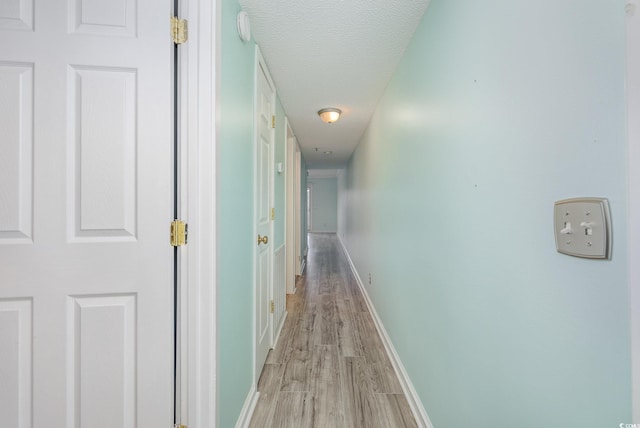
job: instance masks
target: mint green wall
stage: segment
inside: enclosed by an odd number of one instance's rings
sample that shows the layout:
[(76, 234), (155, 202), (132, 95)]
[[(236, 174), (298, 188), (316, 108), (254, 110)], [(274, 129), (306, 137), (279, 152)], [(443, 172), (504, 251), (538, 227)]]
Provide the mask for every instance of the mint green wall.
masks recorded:
[(253, 189), (254, 185), (253, 164), (253, 121), (254, 63), (255, 43), (244, 43), (239, 39), (236, 29), (236, 16), (240, 9), (236, 0), (222, 0), (221, 33), (220, 124), (217, 146), (218, 188), (218, 269), (218, 326), (218, 427), (234, 427), (251, 386), (253, 370), (253, 276), (252, 271), (253, 249)]
[[(433, 0), (339, 184), (340, 232), (362, 279), (372, 275), (372, 285), (365, 285), (435, 428), (480, 427), (572, 427), (591, 428), (616, 427), (622, 422), (631, 422), (629, 316), (626, 275), (627, 257), (624, 64), (624, 3), (607, 0), (541, 0), (537, 2)], [(555, 251), (552, 218), (554, 200), (582, 196), (609, 197), (614, 235), (612, 261), (588, 260), (561, 255)]]
[(337, 232), (337, 178), (308, 178), (306, 186), (311, 187), (311, 228), (313, 232)]
[[(274, 250), (276, 250), (285, 243), (285, 223), (284, 225), (286, 211), (285, 198), (286, 190), (285, 175), (285, 171), (279, 174), (274, 169), (274, 205), (275, 210), (274, 233)], [(276, 105), (276, 120), (274, 158), (274, 168), (277, 169), (277, 163), (282, 163), (283, 169), (286, 161), (285, 114), (281, 102), (277, 98)]]

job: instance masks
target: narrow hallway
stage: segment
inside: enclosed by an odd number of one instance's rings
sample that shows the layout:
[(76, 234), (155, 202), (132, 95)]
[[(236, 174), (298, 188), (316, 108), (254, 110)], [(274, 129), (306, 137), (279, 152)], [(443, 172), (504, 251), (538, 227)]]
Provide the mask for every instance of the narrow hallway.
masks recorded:
[(417, 427), (416, 423), (368, 309), (337, 238), (334, 234), (310, 234), (308, 262), (306, 276), (299, 278), (296, 293), (287, 297), (287, 318), (275, 348), (270, 351), (258, 385), (260, 395), (250, 427), (319, 427), (323, 428), (346, 427)]

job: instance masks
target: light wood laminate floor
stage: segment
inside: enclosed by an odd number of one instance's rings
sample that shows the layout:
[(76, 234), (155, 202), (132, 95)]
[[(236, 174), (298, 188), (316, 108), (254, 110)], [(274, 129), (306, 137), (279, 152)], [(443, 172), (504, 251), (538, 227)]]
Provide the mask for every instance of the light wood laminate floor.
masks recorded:
[(287, 296), (288, 315), (275, 348), (270, 351), (258, 384), (260, 394), (250, 427), (255, 428), (303, 428), (307, 427), (330, 428), (356, 427), (369, 428), (383, 427), (394, 428), (417, 426), (362, 295), (353, 276), (339, 242), (334, 234), (310, 234), (308, 262), (305, 276), (298, 278), (296, 294)]

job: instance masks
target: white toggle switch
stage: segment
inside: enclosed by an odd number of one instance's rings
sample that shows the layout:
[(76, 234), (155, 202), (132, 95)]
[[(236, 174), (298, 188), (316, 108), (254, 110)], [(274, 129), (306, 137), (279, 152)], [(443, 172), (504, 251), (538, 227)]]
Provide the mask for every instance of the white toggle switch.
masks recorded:
[[(559, 201), (555, 203), (554, 214), (554, 224), (556, 239), (556, 246), (558, 252), (578, 257), (610, 259), (611, 247), (610, 222), (608, 200), (601, 198), (577, 198)], [(577, 230), (572, 228), (573, 223), (581, 226)]]
[[(593, 234), (593, 229), (594, 223), (592, 222), (588, 222), (585, 221), (581, 222), (580, 226), (584, 228), (584, 235), (588, 236), (592, 236)], [(588, 242), (588, 246), (590, 246), (593, 244), (589, 243)]]

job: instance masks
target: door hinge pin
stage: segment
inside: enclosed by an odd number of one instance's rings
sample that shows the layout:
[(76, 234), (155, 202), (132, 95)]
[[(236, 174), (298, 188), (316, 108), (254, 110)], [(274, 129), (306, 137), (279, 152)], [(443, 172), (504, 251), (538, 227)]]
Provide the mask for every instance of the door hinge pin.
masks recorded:
[(174, 426), (172, 427), (177, 428), (187, 428), (187, 426), (186, 425), (178, 424), (174, 424)]
[(272, 315), (275, 311), (275, 304), (273, 300), (271, 300), (270, 303), (270, 312)]
[(271, 220), (275, 220), (275, 208), (272, 208), (271, 211)]
[(272, 128), (275, 128), (276, 126), (276, 117), (274, 114), (272, 117)]
[(175, 247), (182, 246), (187, 244), (188, 229), (188, 225), (184, 222), (176, 219), (177, 220), (172, 221), (170, 229), (170, 244)]
[(185, 19), (180, 19), (176, 16), (171, 16), (171, 33), (173, 41), (176, 45), (185, 43), (188, 39), (188, 21)]

